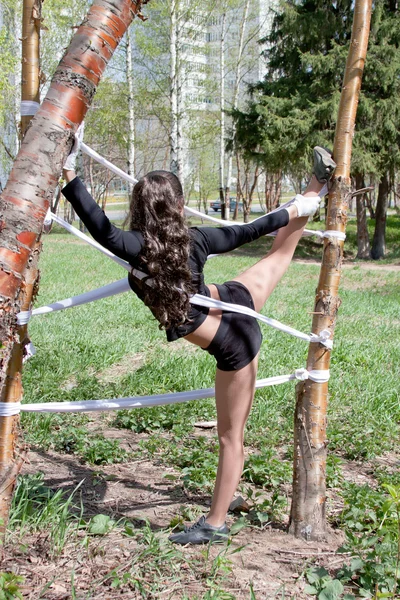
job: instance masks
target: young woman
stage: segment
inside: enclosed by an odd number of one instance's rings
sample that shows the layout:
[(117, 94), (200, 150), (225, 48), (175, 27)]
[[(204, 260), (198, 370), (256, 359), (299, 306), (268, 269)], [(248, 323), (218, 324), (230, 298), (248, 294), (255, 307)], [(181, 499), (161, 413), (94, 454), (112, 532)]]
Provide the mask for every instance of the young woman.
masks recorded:
[[(160, 329), (165, 329), (168, 342), (182, 337), (215, 356), (217, 365), (215, 383), (219, 446), (219, 461), (216, 481), (210, 512), (196, 523), (182, 532), (171, 535), (170, 541), (180, 544), (197, 544), (223, 541), (229, 532), (224, 520), (241, 476), (244, 460), (243, 438), (245, 425), (253, 400), (262, 335), (257, 320), (247, 316), (191, 305), (188, 298), (195, 293), (260, 310), (289, 266), (297, 244), (308, 219), (318, 209), (322, 189), (331, 176), (336, 165), (325, 148), (315, 147), (314, 152), (314, 174), (303, 196), (298, 195), (290, 206), (245, 225), (235, 225), (218, 228), (212, 227), (187, 227), (184, 218), (184, 200), (181, 184), (174, 174), (164, 171), (151, 171), (135, 185), (130, 205), (129, 230), (125, 231), (113, 226), (75, 174), (73, 162), (77, 147), (68, 159), (63, 173), (66, 183), (63, 193), (94, 238), (106, 248), (129, 263), (133, 268), (129, 281), (131, 288), (149, 308), (159, 323)], [(203, 269), (208, 255), (227, 252), (279, 229), (269, 253), (257, 263), (233, 280), (221, 285), (204, 283)], [(146, 274), (144, 280), (135, 277), (135, 269)]]

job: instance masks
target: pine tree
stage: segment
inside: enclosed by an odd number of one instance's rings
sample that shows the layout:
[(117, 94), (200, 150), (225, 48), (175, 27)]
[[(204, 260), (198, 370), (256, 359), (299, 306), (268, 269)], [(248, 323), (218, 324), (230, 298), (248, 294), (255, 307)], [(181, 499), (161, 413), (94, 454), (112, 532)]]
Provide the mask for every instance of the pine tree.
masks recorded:
[[(309, 156), (314, 145), (332, 145), (345, 61), (350, 37), (353, 3), (346, 0), (333, 4), (324, 0), (287, 0), (274, 18), (271, 33), (266, 39), (267, 49), (264, 53), (268, 68), (264, 80), (252, 88), (252, 101), (246, 113), (236, 113), (237, 127), (236, 143), (255, 159), (263, 162), (272, 173), (280, 167), (297, 179), (310, 171)], [(400, 89), (400, 17), (397, 0), (376, 0), (371, 35), (356, 123), (353, 150), (352, 175), (367, 179), (372, 177), (381, 182), (387, 177), (393, 182), (395, 172), (400, 164), (400, 106), (398, 101)], [(376, 223), (377, 229), (374, 257), (382, 256), (384, 251), (384, 228), (385, 220), (382, 216)], [(385, 184), (380, 197), (387, 199)], [(386, 214), (384, 207), (380, 212)]]

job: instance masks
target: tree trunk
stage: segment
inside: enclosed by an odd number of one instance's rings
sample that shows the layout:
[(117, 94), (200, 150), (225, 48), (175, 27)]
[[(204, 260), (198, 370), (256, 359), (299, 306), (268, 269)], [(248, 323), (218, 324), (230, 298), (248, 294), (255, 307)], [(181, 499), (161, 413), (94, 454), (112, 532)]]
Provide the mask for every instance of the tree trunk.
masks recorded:
[[(27, 265), (35, 261), (39, 254), (36, 244), (41, 232), (43, 220), (54, 193), (63, 164), (74, 140), (74, 133), (88, 110), (100, 78), (115, 49), (142, 3), (129, 0), (95, 0), (84, 22), (78, 29), (56, 71), (50, 88), (24, 139), (0, 201), (0, 226), (2, 232), (0, 246), (0, 341), (0, 401), (13, 403), (17, 399), (8, 382), (14, 377), (16, 386), (20, 386), (20, 377), (14, 366), (15, 349), (17, 338), (16, 315), (20, 312), (22, 301), (22, 291), (33, 282), (24, 281)], [(14, 436), (13, 417), (3, 417), (0, 432), (0, 489), (5, 491), (1, 500), (3, 528), (7, 523), (10, 500), (8, 475), (15, 472), (16, 458)]]
[[(24, 0), (23, 6), (22, 27), (22, 66), (21, 89), (21, 98), (22, 102), (27, 101), (40, 103), (40, 66), (39, 68), (40, 51), (41, 0)], [(32, 113), (30, 114), (21, 116), (21, 137), (23, 138), (32, 117)]]
[[(367, 223), (367, 216), (365, 200), (365, 194), (356, 195), (357, 232), (357, 245), (358, 247), (357, 258), (362, 259), (366, 259), (370, 258), (370, 246)], [(356, 186), (356, 191), (365, 188), (365, 184), (364, 177), (358, 173), (355, 178)]]
[[(238, 104), (241, 75), (241, 68), (243, 55), (244, 41), (244, 35), (247, 22), (250, 2), (250, 0), (246, 0), (243, 15), (240, 26), (239, 37), (238, 55), (236, 65), (234, 91), (232, 106), (232, 110), (237, 110)], [(225, 190), (225, 205), (230, 206), (230, 196), (232, 180), (232, 170), (233, 156), (231, 151), (228, 157), (227, 174)], [(234, 209), (233, 220), (237, 220), (238, 214), (238, 201), (237, 201)], [(235, 123), (233, 120), (232, 129), (232, 140), (235, 136)]]
[(220, 145), (219, 168), (219, 193), (221, 204), (221, 219), (229, 220), (230, 212), (230, 207), (229, 198), (227, 204), (224, 192), (224, 177), (225, 155), (225, 46), (226, 24), (226, 13), (224, 12), (221, 18), (220, 54)]
[[(129, 27), (126, 34), (126, 75), (128, 86), (128, 108), (129, 112), (128, 127), (128, 173), (131, 177), (135, 177), (135, 118), (134, 95), (134, 86), (132, 62), (132, 54), (131, 31)], [(129, 202), (133, 189), (133, 184), (128, 181), (128, 200)]]
[(271, 174), (265, 173), (265, 195), (266, 213), (270, 212), (278, 206), (281, 194), (282, 188), (282, 173), (283, 172), (279, 171)]
[[(40, 103), (40, 34), (41, 0), (24, 0), (22, 22), (22, 59), (21, 82), (21, 96), (22, 102), (31, 102)], [(15, 459), (17, 451), (19, 415), (13, 416), (0, 416), (0, 515), (1, 519), (0, 530), (0, 539), (4, 536), (10, 506), (17, 475), (24, 462)], [(27, 327), (27, 323), (17, 327), (6, 373), (6, 384), (1, 393), (1, 402), (22, 402), (22, 391), (21, 375), (25, 345), (29, 341)], [(38, 259), (41, 250), (40, 235), (32, 247), (31, 260), (25, 265), (22, 275), (25, 285), (20, 291), (19, 298), (21, 305), (21, 310), (26, 311), (30, 310), (38, 284), (39, 275), (37, 267)], [(21, 139), (24, 137), (35, 110), (25, 111), (21, 118)]]
[(178, 22), (179, 0), (171, 0), (170, 17), (170, 96), (171, 118), (170, 145), (170, 170), (177, 175), (183, 185), (181, 157), (181, 151), (180, 147), (181, 141), (181, 133), (179, 119), (179, 109), (180, 101), (179, 97), (180, 91), (179, 73), (178, 38)]
[(371, 251), (371, 256), (374, 261), (384, 257), (386, 249), (386, 229), (387, 209), (389, 189), (389, 180), (386, 172), (381, 178), (378, 189), (378, 196), (376, 208), (375, 227)]
[[(296, 536), (311, 540), (320, 540), (326, 538), (326, 521), (325, 517), (326, 497), (326, 461), (327, 449), (326, 430), (328, 387), (326, 376), (326, 382), (316, 382), (310, 379), (296, 385), (296, 404), (294, 420), (294, 455), (293, 496), (290, 519), (290, 532)], [(367, 49), (370, 24), (372, 0), (355, 0), (352, 36), (347, 61), (336, 129), (334, 147), (334, 156), (337, 163), (337, 167), (329, 196), (326, 229), (345, 232), (347, 204), (350, 193), (350, 168), (352, 144), (356, 111)], [(317, 291), (312, 329), (313, 333), (319, 334), (323, 330), (328, 329), (333, 337), (337, 311), (340, 304), (338, 293), (344, 242), (336, 238), (325, 238), (321, 271)], [(309, 347), (307, 362), (307, 371), (328, 371), (330, 363), (330, 352), (323, 344), (313, 343)]]

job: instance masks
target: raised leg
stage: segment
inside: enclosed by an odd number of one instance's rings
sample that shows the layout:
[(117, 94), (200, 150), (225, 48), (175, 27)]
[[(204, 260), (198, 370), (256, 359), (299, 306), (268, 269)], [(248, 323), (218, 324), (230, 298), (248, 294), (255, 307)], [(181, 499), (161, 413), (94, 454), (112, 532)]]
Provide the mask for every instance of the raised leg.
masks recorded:
[[(250, 292), (254, 302), (256, 311), (260, 311), (268, 298), (286, 271), (289, 266), (298, 242), (301, 236), (307, 222), (307, 217), (290, 219), (287, 226), (279, 230), (274, 241), (270, 252), (263, 258), (235, 279), (245, 285)], [(323, 185), (313, 176), (303, 196), (308, 197), (317, 196)], [(288, 210), (296, 211), (296, 207), (292, 206)]]

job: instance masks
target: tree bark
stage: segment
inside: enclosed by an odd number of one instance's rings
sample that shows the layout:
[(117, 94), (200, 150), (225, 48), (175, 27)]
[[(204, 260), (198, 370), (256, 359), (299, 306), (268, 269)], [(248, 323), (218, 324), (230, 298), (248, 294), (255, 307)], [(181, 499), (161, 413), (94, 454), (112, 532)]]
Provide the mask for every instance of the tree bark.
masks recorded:
[(219, 166), (219, 193), (221, 205), (221, 219), (229, 220), (230, 212), (230, 207), (229, 198), (227, 204), (224, 192), (224, 178), (225, 156), (225, 46), (226, 24), (226, 14), (224, 11), (221, 18), (220, 52), (220, 143)]
[(282, 173), (283, 172), (279, 171), (271, 174), (265, 173), (265, 197), (266, 211), (267, 213), (273, 210), (278, 206), (281, 194), (282, 188)]
[[(367, 214), (365, 200), (366, 194), (361, 194), (356, 196), (357, 233), (357, 245), (358, 247), (357, 258), (362, 259), (366, 259), (370, 258), (370, 246), (367, 223)], [(356, 191), (365, 188), (365, 184), (364, 177), (358, 173), (355, 178), (356, 186)]]
[(386, 249), (386, 228), (387, 212), (389, 188), (389, 180), (388, 175), (386, 172), (381, 178), (378, 189), (378, 196), (376, 208), (375, 223), (375, 227), (371, 251), (371, 256), (374, 261), (384, 257)]
[[(39, 255), (37, 244), (46, 212), (54, 193), (63, 164), (74, 140), (74, 133), (87, 112), (102, 74), (115, 49), (141, 5), (140, 0), (95, 0), (84, 22), (78, 29), (56, 71), (48, 93), (27, 132), (0, 200), (0, 228), (1, 232), (0, 255), (0, 396), (1, 402), (16, 402), (17, 398), (10, 385), (6, 385), (11, 378), (15, 379), (15, 386), (20, 387), (20, 376), (15, 366), (16, 345), (19, 341), (16, 315), (20, 312), (24, 289), (33, 283), (24, 279), (28, 265), (34, 264)], [(0, 432), (0, 489), (7, 489), (7, 474), (13, 471), (16, 460), (14, 417), (3, 417)], [(3, 528), (7, 522), (10, 496), (2, 504)]]
[[(22, 20), (22, 59), (21, 82), (21, 101), (40, 102), (40, 38), (41, 0), (24, 0)], [(0, 480), (0, 538), (4, 536), (12, 495), (19, 469), (24, 461), (15, 460), (17, 453), (19, 415), (13, 416), (0, 416), (0, 472), (3, 476)], [(1, 393), (0, 399), (4, 402), (21, 402), (23, 393), (22, 384), (22, 367), (25, 344), (29, 341), (27, 328), (26, 324), (19, 326), (16, 330), (10, 358), (7, 368), (6, 377), (6, 384)], [(41, 250), (40, 235), (32, 248), (31, 259), (25, 266), (22, 276), (25, 284), (20, 291), (21, 310), (29, 311), (38, 287), (39, 273), (37, 268), (38, 258)], [(23, 138), (32, 119), (32, 114), (21, 115), (21, 138)]]
[(170, 17), (170, 97), (171, 119), (170, 142), (170, 170), (177, 175), (183, 186), (182, 175), (180, 140), (179, 107), (180, 102), (178, 97), (179, 91), (179, 79), (178, 74), (179, 68), (178, 45), (178, 22), (179, 0), (171, 0)]
[[(132, 62), (132, 53), (131, 32), (129, 27), (126, 34), (126, 75), (128, 86), (128, 108), (129, 112), (128, 141), (128, 173), (131, 177), (135, 177), (135, 117), (134, 94), (134, 86)], [(129, 202), (133, 189), (133, 184), (129, 182), (128, 185), (128, 200)]]
[[(309, 379), (296, 385), (296, 399), (294, 435), (294, 458), (293, 491), (289, 530), (296, 536), (311, 540), (320, 540), (326, 538), (326, 521), (325, 517), (326, 497), (326, 462), (327, 448), (326, 429), (328, 390), (328, 383), (318, 383)], [(334, 155), (337, 166), (329, 196), (326, 229), (344, 232), (346, 227), (348, 199), (350, 195), (350, 168), (352, 144), (356, 111), (367, 49), (371, 14), (371, 0), (356, 0), (355, 4), (352, 34), (342, 90), (334, 144)], [(327, 238), (324, 243), (323, 257), (315, 304), (312, 332), (317, 334), (327, 328), (333, 337), (337, 311), (340, 304), (338, 295), (344, 242), (334, 238)], [(330, 352), (323, 344), (313, 343), (309, 346), (307, 362), (307, 371), (319, 370), (328, 371), (330, 363)]]
[[(247, 24), (250, 0), (246, 0), (244, 8), (243, 15), (240, 26), (239, 35), (238, 55), (237, 59), (235, 75), (234, 92), (232, 106), (232, 110), (237, 110), (238, 104), (241, 75), (241, 71), (244, 43), (244, 35)], [(230, 206), (230, 195), (232, 179), (232, 171), (233, 155), (231, 151), (228, 156), (227, 173), (225, 191), (225, 205)], [(233, 216), (233, 220), (237, 220), (238, 212), (238, 202), (236, 202)], [(235, 123), (233, 120), (232, 129), (232, 140), (235, 136)]]

